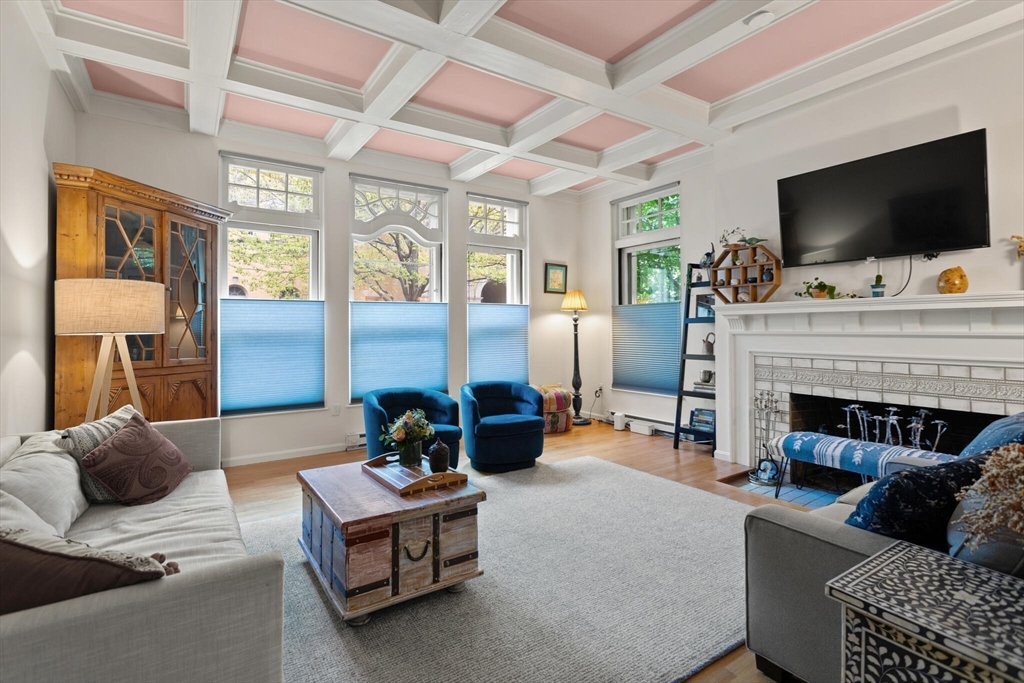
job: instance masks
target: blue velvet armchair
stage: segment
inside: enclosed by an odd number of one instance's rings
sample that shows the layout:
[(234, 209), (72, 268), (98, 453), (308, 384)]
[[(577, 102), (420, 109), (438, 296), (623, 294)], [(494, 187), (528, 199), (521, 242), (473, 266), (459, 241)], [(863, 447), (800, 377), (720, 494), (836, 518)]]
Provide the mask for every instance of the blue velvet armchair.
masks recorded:
[[(414, 409), (422, 409), (434, 428), (438, 438), (450, 448), (450, 468), (458, 467), (462, 431), (459, 426), (458, 405), (455, 400), (444, 394), (437, 391), (403, 387), (370, 391), (363, 396), (363, 410), (368, 459), (383, 455), (388, 449), (379, 438), (384, 427), (406, 411)], [(432, 440), (424, 443), (424, 454), (432, 444)]]
[(537, 390), (527, 385), (513, 382), (477, 382), (464, 385), (461, 390), (461, 404), (465, 429), (466, 452), (474, 469), (486, 472), (504, 472), (531, 467), (543, 452), (544, 436), (543, 399)]

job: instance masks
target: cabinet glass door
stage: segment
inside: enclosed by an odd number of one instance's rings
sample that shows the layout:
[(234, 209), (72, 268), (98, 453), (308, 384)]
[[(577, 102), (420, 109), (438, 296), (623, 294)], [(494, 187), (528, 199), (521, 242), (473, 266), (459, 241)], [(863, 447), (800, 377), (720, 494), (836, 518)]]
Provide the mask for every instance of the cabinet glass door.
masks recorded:
[[(151, 281), (160, 281), (159, 260), (160, 256), (157, 214), (148, 212), (141, 208), (108, 201), (103, 208), (104, 234), (104, 267), (103, 277), (110, 279), (121, 279)], [(156, 335), (127, 335), (129, 353), (133, 362), (156, 361)]]
[(191, 224), (172, 217), (169, 224), (170, 258), (170, 300), (167, 339), (170, 361), (182, 361), (208, 358), (209, 349), (207, 324), (208, 308), (208, 256), (210, 228), (203, 224)]

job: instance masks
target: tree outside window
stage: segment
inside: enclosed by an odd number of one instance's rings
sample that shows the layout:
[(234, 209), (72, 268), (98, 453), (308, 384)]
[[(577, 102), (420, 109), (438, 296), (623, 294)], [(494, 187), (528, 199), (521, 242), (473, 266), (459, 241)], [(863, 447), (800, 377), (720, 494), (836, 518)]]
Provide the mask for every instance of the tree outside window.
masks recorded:
[(308, 300), (310, 296), (310, 276), (312, 255), (312, 240), (308, 235), (228, 228), (228, 273), (229, 295), (266, 299), (297, 299)]
[(422, 245), (413, 238), (397, 231), (387, 233), (368, 241), (355, 240), (353, 259), (354, 288), (353, 301), (430, 301), (432, 264), (435, 248)]
[(680, 249), (678, 245), (653, 248), (635, 252), (633, 258), (636, 277), (635, 303), (663, 303), (681, 301), (681, 270)]

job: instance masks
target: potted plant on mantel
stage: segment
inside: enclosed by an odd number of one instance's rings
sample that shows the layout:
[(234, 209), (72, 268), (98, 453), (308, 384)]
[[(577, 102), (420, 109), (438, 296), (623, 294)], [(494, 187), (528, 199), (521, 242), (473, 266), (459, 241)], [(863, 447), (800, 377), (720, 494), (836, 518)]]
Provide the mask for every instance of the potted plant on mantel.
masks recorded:
[(382, 442), (395, 448), (399, 454), (399, 464), (405, 467), (419, 466), (422, 462), (422, 444), (424, 440), (434, 436), (435, 431), (430, 422), (426, 419), (424, 411), (420, 409), (414, 409), (407, 412), (382, 429), (384, 432), (379, 438)]
[(808, 297), (821, 299), (856, 298), (855, 294), (842, 294), (837, 292), (835, 285), (830, 285), (816, 277), (811, 281), (804, 281), (805, 289), (803, 292), (794, 292), (797, 297)]
[(876, 298), (880, 297), (884, 297), (885, 287), (882, 276), (880, 273), (875, 276), (874, 284), (870, 286), (872, 294), (872, 297)]

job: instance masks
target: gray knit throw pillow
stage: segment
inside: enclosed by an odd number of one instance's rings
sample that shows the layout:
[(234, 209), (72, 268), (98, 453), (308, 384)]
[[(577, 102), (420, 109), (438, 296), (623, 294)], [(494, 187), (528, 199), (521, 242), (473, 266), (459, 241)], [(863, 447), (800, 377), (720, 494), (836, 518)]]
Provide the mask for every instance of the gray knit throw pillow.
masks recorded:
[(83, 468), (81, 464), (82, 459), (123, 427), (137, 412), (133, 406), (129, 404), (106, 416), (95, 421), (89, 422), (64, 430), (54, 444), (71, 454), (79, 465), (81, 485), (83, 492), (90, 503), (119, 503), (109, 490)]

